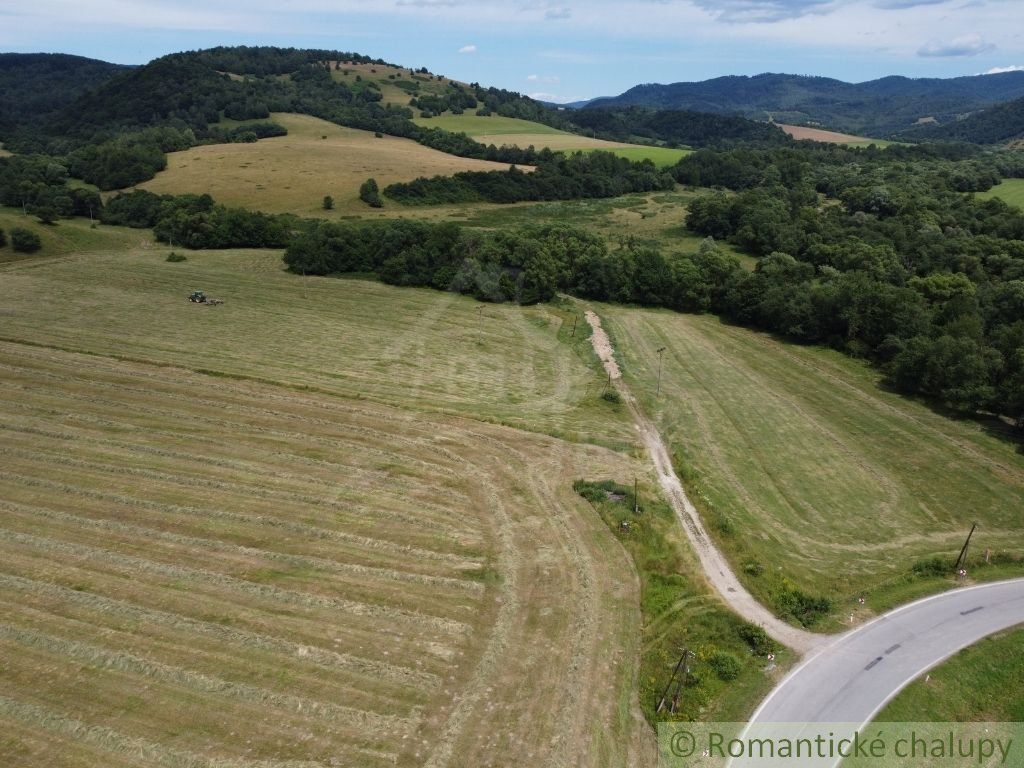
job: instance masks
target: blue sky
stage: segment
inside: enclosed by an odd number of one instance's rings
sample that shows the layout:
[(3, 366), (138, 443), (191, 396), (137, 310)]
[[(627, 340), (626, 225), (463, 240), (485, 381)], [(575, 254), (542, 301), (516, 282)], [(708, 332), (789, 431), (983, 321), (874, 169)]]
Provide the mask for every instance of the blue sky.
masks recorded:
[(616, 94), (638, 83), (700, 80), (721, 75), (775, 72), (822, 75), (858, 82), (895, 73), (915, 77), (945, 77), (1024, 67), (1024, 0), (274, 0), (77, 0), (0, 0), (0, 51), (63, 51), (123, 63), (142, 63), (165, 53), (222, 44), (267, 44), (349, 50), (465, 80), (500, 86), (559, 102)]

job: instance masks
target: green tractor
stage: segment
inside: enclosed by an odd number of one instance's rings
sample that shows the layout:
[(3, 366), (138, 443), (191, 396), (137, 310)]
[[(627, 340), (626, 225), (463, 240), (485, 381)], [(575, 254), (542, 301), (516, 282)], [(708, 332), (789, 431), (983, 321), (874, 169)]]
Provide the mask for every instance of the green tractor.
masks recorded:
[(207, 306), (217, 306), (225, 303), (221, 300), (209, 297), (202, 291), (194, 291), (188, 296), (188, 300), (193, 303), (203, 304)]

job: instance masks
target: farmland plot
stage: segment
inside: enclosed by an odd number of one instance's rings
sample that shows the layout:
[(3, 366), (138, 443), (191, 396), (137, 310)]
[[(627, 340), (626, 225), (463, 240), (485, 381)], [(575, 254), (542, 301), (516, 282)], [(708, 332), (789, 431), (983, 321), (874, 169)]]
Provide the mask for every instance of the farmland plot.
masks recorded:
[[(625, 362), (626, 377), (671, 444), (686, 484), (750, 589), (771, 605), (772, 594), (788, 585), (845, 601), (867, 593), (869, 606), (883, 608), (913, 595), (904, 584), (916, 562), (937, 556), (955, 558), (973, 521), (980, 525), (973, 541), (972, 573), (987, 555), (1017, 557), (1024, 553), (1019, 511), (1024, 500), (1024, 461), (1014, 441), (998, 437), (1005, 425), (952, 420), (908, 399), (883, 390), (877, 372), (836, 352), (782, 343), (766, 335), (727, 325), (715, 318), (608, 306), (603, 309)], [(663, 347), (660, 396), (656, 398), (659, 354)], [(921, 585), (933, 589), (949, 586), (946, 581)]]
[(7, 765), (291, 766), (390, 765), (626, 764), (641, 738), (629, 703), (635, 672), (636, 583), (625, 555), (563, 480), (583, 471), (610, 471), (623, 461), (610, 452), (501, 427), (137, 363), (4, 342), (0, 344), (0, 500), (0, 763)]

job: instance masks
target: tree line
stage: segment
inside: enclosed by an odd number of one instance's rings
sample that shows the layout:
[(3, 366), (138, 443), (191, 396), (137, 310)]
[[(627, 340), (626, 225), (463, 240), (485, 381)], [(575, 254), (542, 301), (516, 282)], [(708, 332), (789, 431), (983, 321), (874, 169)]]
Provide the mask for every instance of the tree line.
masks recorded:
[(529, 201), (616, 197), (627, 193), (671, 190), (676, 184), (671, 174), (659, 170), (650, 160), (632, 161), (619, 157), (610, 152), (598, 151), (568, 155), (544, 149), (536, 153), (534, 172), (525, 172), (512, 166), (508, 171), (473, 171), (391, 184), (383, 191), (388, 198), (405, 205), (424, 205), (477, 202), (507, 203)]

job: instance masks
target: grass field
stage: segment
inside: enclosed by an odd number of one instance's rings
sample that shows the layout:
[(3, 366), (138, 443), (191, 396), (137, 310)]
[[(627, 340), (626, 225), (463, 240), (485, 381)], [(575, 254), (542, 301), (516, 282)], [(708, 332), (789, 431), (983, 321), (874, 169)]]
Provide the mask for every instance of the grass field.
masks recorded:
[(80, 218), (63, 220), (54, 225), (42, 225), (35, 216), (24, 215), (20, 209), (0, 207), (0, 228), (9, 233), (12, 228), (18, 227), (32, 231), (40, 237), (42, 244), (41, 250), (35, 254), (26, 254), (14, 251), (9, 244), (0, 250), (0, 263), (37, 258), (41, 256), (56, 256), (107, 249), (124, 250), (135, 246), (148, 245), (151, 240), (151, 233), (121, 228), (97, 227), (93, 228), (89, 220)]
[(483, 117), (471, 114), (453, 115), (447, 114), (432, 118), (418, 118), (413, 121), (420, 125), (465, 133), (483, 144), (511, 145), (569, 151), (578, 150), (606, 150), (634, 161), (650, 159), (661, 168), (673, 165), (691, 150), (646, 146), (608, 141), (581, 136), (566, 132), (536, 122), (498, 116)]
[(2, 143), (0, 143), (0, 157), (6, 157), (11, 155), (11, 153), (3, 147)]
[(1024, 722), (1024, 627), (991, 636), (968, 648), (929, 672), (927, 681), (921, 678), (910, 684), (877, 716), (876, 721), (891, 722)]
[[(565, 308), (485, 307), (445, 293), (398, 289), (358, 280), (304, 279), (281, 272), (280, 252), (189, 252), (186, 263), (165, 263), (166, 250), (123, 243), (121, 230), (99, 227), (111, 247), (3, 265), (0, 425), (4, 463), (0, 476), (0, 763), (24, 766), (166, 765), (171, 766), (631, 764), (652, 745), (636, 707), (639, 586), (627, 554), (570, 483), (579, 476), (631, 477), (643, 468), (627, 454), (546, 436), (547, 431), (624, 446), (632, 440), (625, 414), (599, 397), (601, 380), (582, 333), (571, 337)], [(227, 301), (220, 308), (189, 305), (184, 294), (200, 287)]]
[(140, 187), (158, 193), (210, 193), (218, 202), (270, 212), (290, 212), (302, 215), (324, 215), (322, 200), (326, 194), (335, 199), (335, 216), (366, 211), (368, 207), (358, 199), (358, 188), (367, 178), (374, 177), (381, 186), (422, 176), (449, 175), (459, 171), (506, 169), (506, 165), (457, 157), (430, 149), (410, 140), (386, 136), (376, 139), (373, 133), (346, 128), (306, 115), (275, 113), (270, 119), (288, 128), (289, 136), (271, 138), (248, 144), (226, 144), (202, 146), (168, 155), (168, 168)]
[(977, 193), (977, 196), (984, 199), (997, 198), (1001, 199), (1008, 204), (1024, 208), (1024, 179), (1006, 179), (986, 192), (981, 193)]
[[(910, 569), (916, 560), (936, 555), (955, 556), (972, 522), (979, 522), (970, 569), (980, 574), (978, 561), (982, 552), (1024, 554), (1018, 511), (1024, 501), (1024, 459), (1013, 440), (1002, 439), (977, 423), (951, 420), (909, 400), (883, 391), (873, 370), (834, 352), (779, 343), (768, 336), (726, 325), (715, 318), (608, 306), (603, 308), (625, 363), (625, 375), (670, 441), (683, 476), (722, 545), (753, 592), (772, 604), (774, 595), (790, 587), (835, 598), (844, 615), (857, 596), (866, 595), (869, 608), (888, 608), (894, 590), (907, 598)], [(660, 399), (654, 398), (660, 347), (665, 347)]]
[(855, 147), (865, 147), (873, 145), (883, 149), (897, 142), (875, 139), (810, 127), (779, 124), (781, 129), (797, 140), (810, 140), (829, 143), (835, 143)]

